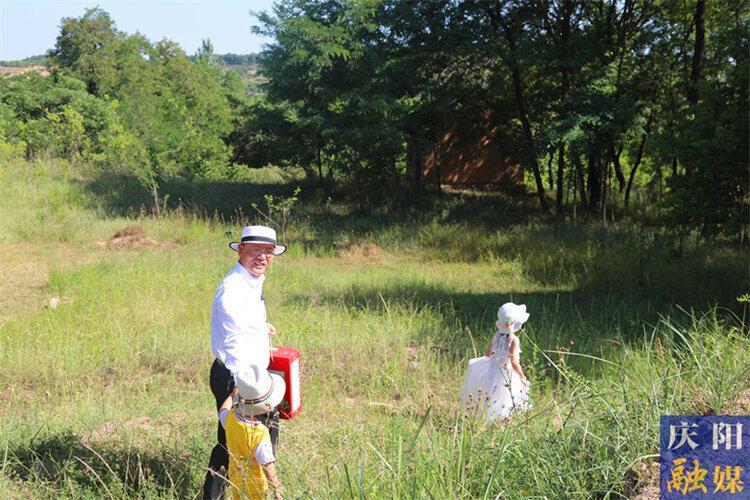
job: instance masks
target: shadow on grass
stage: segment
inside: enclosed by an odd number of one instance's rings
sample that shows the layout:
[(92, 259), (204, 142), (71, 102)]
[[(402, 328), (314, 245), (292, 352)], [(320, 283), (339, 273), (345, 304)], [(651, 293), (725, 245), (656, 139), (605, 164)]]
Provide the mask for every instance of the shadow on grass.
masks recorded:
[[(637, 292), (624, 287), (603, 294), (596, 284), (586, 283), (578, 290), (538, 291), (513, 291), (505, 293), (456, 291), (438, 282), (408, 282), (379, 285), (353, 285), (343, 291), (319, 294), (315, 292), (293, 296), (290, 300), (301, 307), (321, 304), (353, 310), (368, 311), (385, 317), (399, 310), (418, 319), (413, 323), (415, 342), (429, 346), (441, 356), (455, 362), (483, 351), (495, 331), (496, 312), (499, 306), (508, 301), (526, 305), (531, 315), (530, 320), (520, 334), (525, 351), (525, 363), (530, 362), (553, 378), (557, 377), (556, 370), (546, 362), (544, 353), (555, 360), (568, 351), (581, 354), (568, 357), (566, 362), (588, 376), (598, 365), (589, 356), (611, 357), (621, 350), (623, 343), (642, 348), (663, 319), (669, 318), (671, 325), (688, 328), (691, 323), (691, 304), (699, 311), (706, 311), (717, 305), (710, 295), (712, 288), (706, 288), (703, 295), (689, 286), (690, 276), (686, 276), (685, 281), (676, 283), (685, 292), (680, 296), (685, 302), (672, 302), (669, 298), (679, 290), (655, 292), (652, 300), (645, 300), (644, 295), (650, 293), (648, 288)], [(725, 309), (720, 314), (731, 324), (738, 323), (738, 318)], [(632, 293), (622, 294), (617, 290), (628, 290)]]
[[(395, 200), (366, 215), (330, 201), (315, 185), (302, 181), (302, 198), (293, 210), (294, 246), (303, 247), (307, 254), (330, 254), (339, 246), (369, 240), (377, 245), (397, 249), (415, 245), (426, 255), (438, 260), (445, 259), (473, 262), (489, 258), (518, 262), (529, 282), (553, 289), (575, 289), (585, 295), (604, 296), (616, 302), (649, 303), (658, 311), (664, 304), (701, 308), (717, 304), (736, 310), (736, 298), (750, 289), (746, 263), (735, 249), (727, 251), (713, 244), (686, 248), (684, 238), (667, 227), (646, 228), (626, 222), (616, 225), (568, 222), (540, 218), (535, 200), (524, 193), (484, 190), (438, 192), (405, 185), (392, 195)], [(265, 207), (264, 196), (270, 194), (278, 198), (290, 195), (301, 179), (286, 180), (277, 170), (257, 173), (257, 181), (190, 181), (171, 178), (163, 183), (162, 191), (170, 207), (182, 206), (201, 217), (234, 222), (259, 219), (250, 203)], [(113, 215), (129, 215), (153, 204), (145, 191), (133, 177), (103, 173), (83, 185), (94, 197), (95, 203)]]
[[(282, 182), (256, 183), (225, 181), (193, 181), (173, 178), (163, 182), (161, 186), (162, 202), (166, 201), (168, 208), (184, 207), (194, 213), (207, 217), (218, 217), (228, 221), (242, 214), (252, 212), (251, 203), (258, 203), (260, 207), (265, 207), (263, 196), (269, 194), (276, 196), (287, 195), (293, 191), (295, 184)], [(142, 210), (150, 211), (153, 206), (153, 200), (150, 195), (133, 177), (109, 173), (102, 173), (94, 178), (83, 182), (83, 187), (94, 196), (95, 203), (111, 215), (126, 216), (138, 213)]]
[(736, 298), (750, 290), (750, 276), (747, 272), (747, 261), (738, 248), (716, 244), (685, 246), (683, 238), (666, 228), (644, 228), (628, 223), (616, 225), (563, 223), (549, 223), (515, 227), (503, 232), (484, 234), (471, 227), (438, 227), (423, 238), (425, 251), (437, 258), (459, 259), (470, 262), (494, 259), (516, 263), (527, 280), (532, 284), (552, 288), (574, 289), (585, 294), (610, 296), (617, 300), (653, 302), (656, 306), (668, 304), (700, 308), (715, 305), (736, 309)]
[(55, 496), (81, 497), (86, 496), (102, 497), (107, 496), (124, 497), (164, 495), (180, 498), (194, 498), (199, 488), (191, 474), (191, 470), (201, 469), (193, 458), (197, 455), (202, 461), (204, 452), (191, 453), (188, 449), (174, 450), (159, 449), (146, 451), (130, 447), (122, 447), (104, 443), (87, 446), (76, 433), (66, 432), (35, 438), (31, 442), (8, 447), (4, 470), (13, 479), (31, 483), (54, 492)]
[[(436, 218), (442, 223), (470, 223), (474, 226), (485, 228), (498, 228), (525, 223), (538, 213), (534, 200), (524, 193), (485, 189), (485, 190), (441, 192), (418, 186), (404, 185), (389, 195), (387, 201), (369, 212), (358, 211), (356, 204), (344, 193), (338, 203), (311, 181), (292, 178), (286, 179), (277, 173), (266, 175), (260, 172), (257, 181), (192, 181), (176, 178), (165, 179), (160, 186), (160, 193), (168, 208), (182, 207), (200, 217), (221, 219), (227, 221), (250, 218), (254, 219), (257, 215), (250, 204), (255, 203), (265, 210), (264, 195), (272, 195), (277, 199), (290, 196), (299, 185), (302, 189), (301, 199), (292, 212), (296, 221), (313, 228), (317, 237), (315, 241), (301, 241), (304, 246), (332, 247), (333, 243), (347, 237), (360, 237), (381, 232), (398, 225), (418, 226)], [(104, 209), (106, 213), (117, 216), (125, 216), (152, 211), (153, 199), (134, 177), (115, 173), (103, 172), (81, 182), (83, 188), (92, 195), (93, 204)]]

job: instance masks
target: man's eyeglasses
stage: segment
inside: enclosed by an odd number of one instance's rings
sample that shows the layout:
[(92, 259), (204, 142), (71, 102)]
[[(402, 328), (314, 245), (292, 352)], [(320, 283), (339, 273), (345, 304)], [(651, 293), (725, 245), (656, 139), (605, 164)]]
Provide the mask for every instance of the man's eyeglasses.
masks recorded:
[[(253, 245), (247, 247), (246, 251), (255, 256), (265, 255), (268, 256), (273, 256), (274, 254), (275, 247), (266, 248)], [(249, 244), (243, 244), (244, 246)]]

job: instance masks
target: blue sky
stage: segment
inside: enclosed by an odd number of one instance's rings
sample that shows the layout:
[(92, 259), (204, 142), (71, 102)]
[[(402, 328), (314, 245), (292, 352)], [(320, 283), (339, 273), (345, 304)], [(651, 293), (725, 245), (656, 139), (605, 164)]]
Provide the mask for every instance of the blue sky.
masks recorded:
[(14, 60), (44, 53), (54, 45), (62, 17), (81, 17), (87, 8), (98, 6), (109, 13), (119, 29), (128, 33), (140, 32), (153, 42), (166, 38), (176, 41), (189, 54), (193, 54), (200, 45), (202, 39), (210, 37), (216, 53), (243, 53), (258, 52), (268, 40), (252, 34), (249, 28), (256, 22), (249, 11), (269, 10), (274, 0), (216, 1), (123, 0), (117, 1), (108, 0), (90, 1), (68, 0), (47, 1), (37, 0), (0, 0), (0, 60)]

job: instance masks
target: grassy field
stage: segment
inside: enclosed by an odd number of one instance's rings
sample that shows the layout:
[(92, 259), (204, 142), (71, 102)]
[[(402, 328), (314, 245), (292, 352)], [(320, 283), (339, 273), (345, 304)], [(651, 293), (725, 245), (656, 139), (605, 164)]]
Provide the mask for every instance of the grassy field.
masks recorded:
[[(535, 213), (532, 200), (489, 193), (446, 194), (395, 216), (358, 217), (337, 203), (308, 200), (296, 207), (289, 232), (290, 249), (269, 272), (265, 288), (269, 317), (279, 331), (277, 343), (300, 348), (303, 358), (303, 411), (297, 420), (283, 423), (278, 465), (287, 498), (487, 497), (616, 498), (646, 491), (651, 463), (657, 455), (659, 415), (681, 413), (749, 413), (750, 357), (746, 304), (737, 298), (749, 292), (747, 251), (717, 244), (700, 246), (665, 229), (625, 223), (609, 226), (548, 220)], [(174, 209), (158, 219), (139, 211), (148, 198), (131, 181), (54, 162), (0, 164), (0, 392), (0, 495), (4, 497), (172, 497), (197, 497), (214, 437), (216, 417), (208, 385), (210, 305), (215, 288), (234, 261), (226, 243), (251, 216), (250, 202), (262, 202), (262, 194), (290, 192), (295, 181), (274, 168), (254, 172), (241, 182), (166, 186)], [(532, 382), (533, 409), (500, 425), (478, 425), (459, 416), (457, 400), (467, 360), (483, 349), (492, 334), (497, 307), (508, 300), (526, 304), (532, 316), (521, 334), (523, 366)], [(108, 242), (116, 232), (137, 223), (152, 240), (115, 248)]]

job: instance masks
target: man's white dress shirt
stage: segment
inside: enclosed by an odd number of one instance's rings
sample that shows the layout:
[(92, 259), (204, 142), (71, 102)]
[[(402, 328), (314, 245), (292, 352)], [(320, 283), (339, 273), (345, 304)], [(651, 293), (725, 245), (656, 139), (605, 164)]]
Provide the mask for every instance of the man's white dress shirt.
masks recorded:
[(270, 357), (270, 345), (262, 287), (265, 276), (254, 277), (238, 262), (225, 277), (216, 292), (212, 307), (211, 336), (212, 350), (216, 357), (234, 374), (244, 367), (254, 364), (267, 370)]

